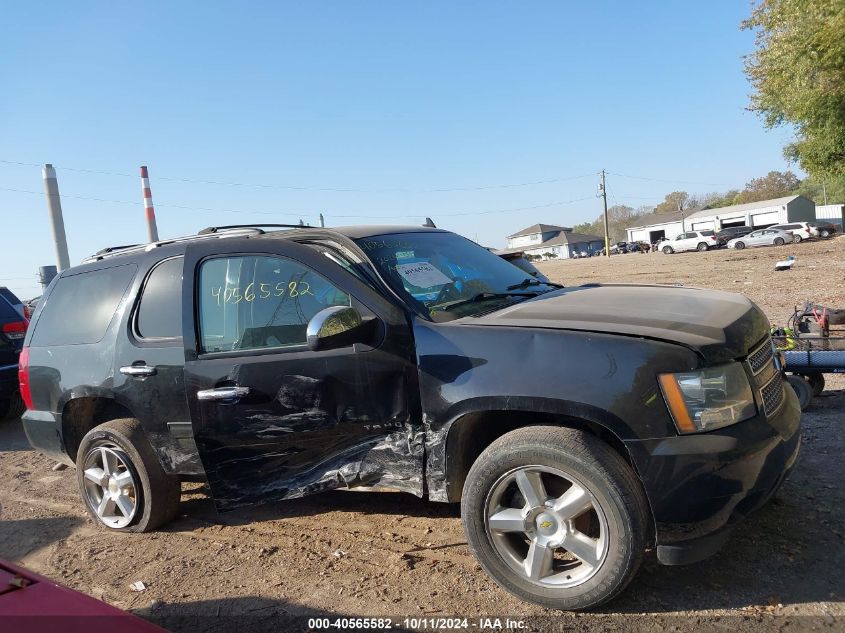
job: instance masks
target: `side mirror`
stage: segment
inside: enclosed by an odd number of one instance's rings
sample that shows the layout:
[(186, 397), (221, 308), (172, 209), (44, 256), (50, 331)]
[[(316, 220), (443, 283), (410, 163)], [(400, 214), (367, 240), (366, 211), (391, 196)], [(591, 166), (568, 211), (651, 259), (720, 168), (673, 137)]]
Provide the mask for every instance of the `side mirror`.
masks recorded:
[(310, 350), (315, 351), (341, 348), (369, 340), (374, 320), (364, 320), (358, 311), (351, 307), (345, 306), (333, 306), (320, 311), (309, 321), (306, 332), (307, 344)]

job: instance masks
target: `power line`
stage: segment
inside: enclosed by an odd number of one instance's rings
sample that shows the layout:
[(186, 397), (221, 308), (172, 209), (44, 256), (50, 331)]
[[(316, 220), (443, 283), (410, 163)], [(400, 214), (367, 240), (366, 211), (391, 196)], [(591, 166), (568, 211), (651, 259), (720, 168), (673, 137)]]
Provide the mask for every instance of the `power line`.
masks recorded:
[[(379, 188), (373, 189), (338, 187), (313, 187), (257, 183), (249, 183), (195, 179), (180, 177), (172, 177), (156, 175), (154, 180), (224, 186), (306, 191), (354, 193), (429, 193), (466, 192), (525, 187), (576, 180), (588, 177), (593, 174), (582, 174), (574, 176), (550, 179), (521, 182), (470, 187), (443, 187), (423, 189), (403, 188)], [(76, 168), (57, 165), (53, 167), (75, 172), (124, 177), (137, 178), (137, 174), (132, 174), (102, 170)], [(19, 166), (42, 167), (38, 164), (19, 161), (4, 160), (0, 159), (0, 163)]]
[(734, 186), (726, 183), (700, 182), (696, 181), (672, 180), (657, 178), (629, 175), (616, 172), (606, 172), (609, 174), (625, 178), (640, 180), (666, 183), (671, 184), (685, 184), (711, 186)]
[[(296, 217), (316, 213), (312, 211), (267, 211), (197, 207), (179, 204), (156, 203), (160, 207), (211, 213), (233, 213), (259, 215), (282, 215)], [(589, 196), (570, 200), (552, 202), (521, 207), (488, 210), (438, 214), (438, 217), (452, 217), (493, 214), (523, 211), (567, 205), (593, 198)], [(405, 214), (377, 215), (353, 214), (332, 214), (327, 214), (334, 218), (361, 219), (423, 218), (426, 214)], [(137, 206), (143, 205), (143, 201), (112, 200), (93, 197), (62, 193), (62, 198), (67, 198), (111, 204), (120, 204)], [(34, 195), (44, 195), (43, 192), (19, 189), (0, 187), (0, 191), (4, 191)]]

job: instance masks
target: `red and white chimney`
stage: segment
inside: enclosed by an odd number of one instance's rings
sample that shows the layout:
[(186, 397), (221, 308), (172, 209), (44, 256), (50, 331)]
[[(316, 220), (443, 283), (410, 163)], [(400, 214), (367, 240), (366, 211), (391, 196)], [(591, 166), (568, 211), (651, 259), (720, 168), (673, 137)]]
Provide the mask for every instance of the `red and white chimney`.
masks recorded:
[(159, 241), (156, 221), (149, 180), (147, 166), (141, 166), (140, 170), (144, 203), (149, 242), (155, 242)]

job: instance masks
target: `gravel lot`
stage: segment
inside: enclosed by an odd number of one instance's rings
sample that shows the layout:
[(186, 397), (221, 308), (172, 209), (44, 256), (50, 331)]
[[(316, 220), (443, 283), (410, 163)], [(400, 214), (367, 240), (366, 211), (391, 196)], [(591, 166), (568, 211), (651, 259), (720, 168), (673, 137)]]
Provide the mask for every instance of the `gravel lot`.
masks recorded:
[[(97, 529), (82, 510), (73, 470), (52, 471), (53, 462), (31, 451), (17, 421), (0, 426), (0, 556), (31, 568), (69, 586), (178, 631), (289, 630), (288, 615), (394, 616), (394, 627), (403, 627), (402, 617), (466, 616), (477, 631), (478, 617), (524, 618), (525, 630), (768, 631), (845, 630), (845, 500), (842, 426), (845, 422), (845, 377), (836, 377), (805, 414), (803, 451), (796, 471), (773, 502), (751, 517), (716, 557), (695, 566), (669, 568), (658, 565), (651, 555), (628, 591), (601, 612), (585, 614), (556, 613), (518, 601), (486, 578), (467, 550), (456, 507), (430, 503), (403, 494), (340, 491), (256, 509), (233, 516), (217, 517), (200, 484), (185, 484), (181, 517), (161, 532), (142, 535), (113, 534)], [(763, 307), (774, 322), (784, 323), (794, 305), (809, 297), (826, 304), (845, 307), (845, 237), (826, 241), (774, 248), (672, 255), (638, 254), (540, 264), (549, 276), (570, 285), (591, 282), (679, 283), (745, 293)], [(774, 262), (791, 254), (798, 258), (794, 271), (773, 272)], [(148, 588), (140, 593), (130, 592), (129, 584), (141, 580)]]

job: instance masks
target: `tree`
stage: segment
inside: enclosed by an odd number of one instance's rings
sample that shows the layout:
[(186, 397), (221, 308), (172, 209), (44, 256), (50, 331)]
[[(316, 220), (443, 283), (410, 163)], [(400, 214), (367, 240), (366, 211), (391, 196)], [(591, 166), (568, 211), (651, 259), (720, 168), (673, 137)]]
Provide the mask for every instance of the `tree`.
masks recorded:
[(654, 210), (655, 213), (671, 213), (685, 210), (690, 207), (690, 196), (687, 192), (679, 191), (675, 191), (666, 195), (664, 201), (657, 205)]
[(714, 192), (703, 195), (701, 199), (703, 209), (704, 208), (718, 208), (732, 205), (739, 204), (739, 198), (741, 191), (736, 189), (725, 192)]
[(791, 195), (800, 186), (800, 180), (790, 171), (782, 172), (774, 171), (770, 171), (766, 176), (753, 179), (746, 184), (745, 189), (741, 192), (737, 198), (739, 203), (746, 203), (772, 199)]
[(840, 204), (845, 203), (845, 176), (826, 178), (822, 180), (816, 179), (811, 176), (802, 181), (795, 193), (806, 197), (814, 201), (818, 204), (824, 204), (826, 198), (827, 202), (831, 204)]
[(750, 17), (742, 23), (742, 28), (756, 31), (756, 51), (746, 58), (745, 72), (755, 90), (751, 98), (751, 108), (761, 115), (768, 128), (789, 124), (795, 127), (795, 140), (785, 148), (784, 153), (790, 160), (796, 160), (812, 177), (845, 176), (845, 36), (845, 7), (842, 0), (763, 0), (754, 6)]

